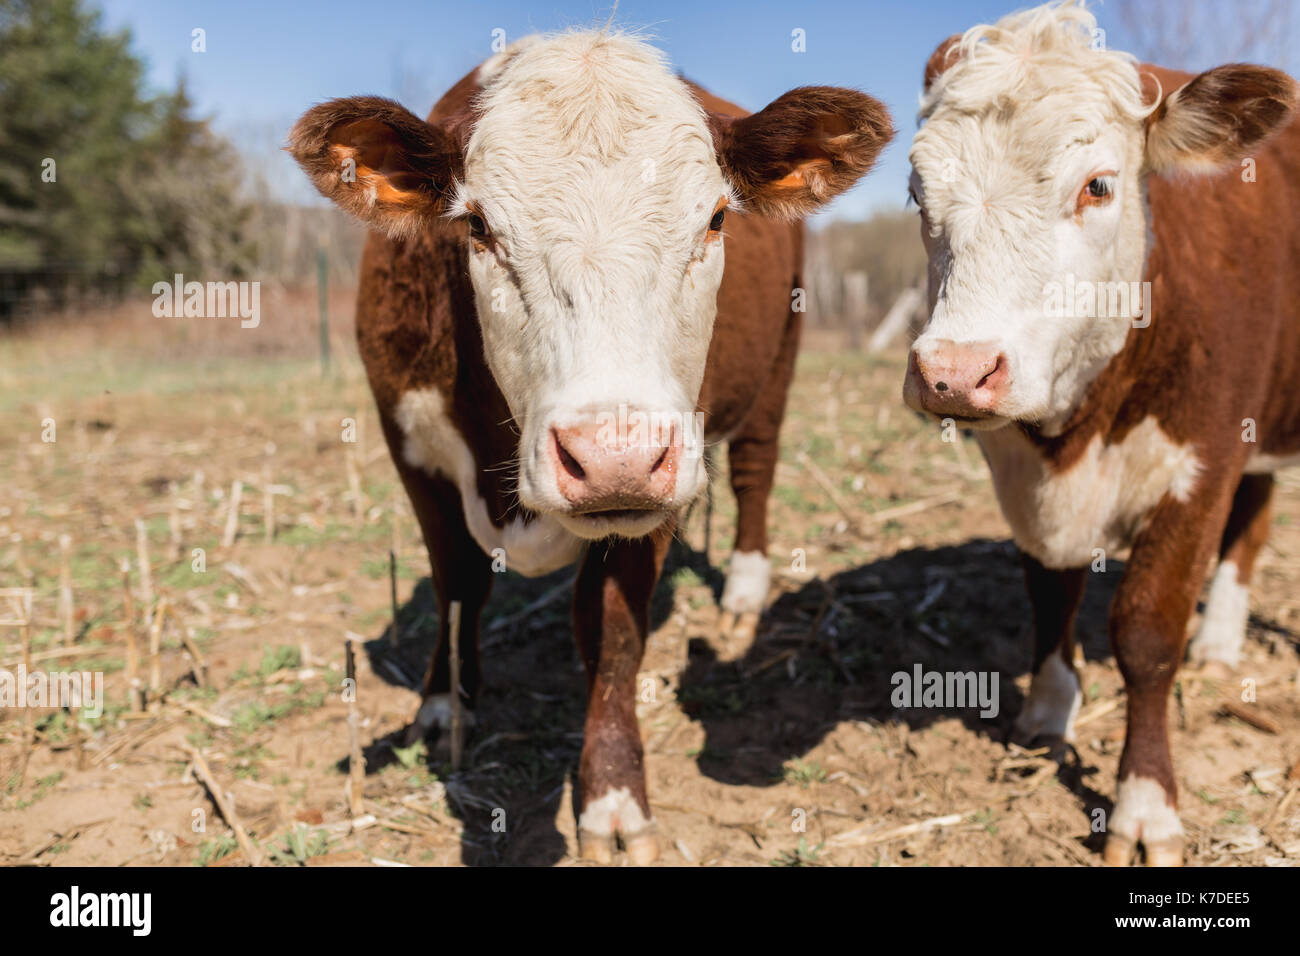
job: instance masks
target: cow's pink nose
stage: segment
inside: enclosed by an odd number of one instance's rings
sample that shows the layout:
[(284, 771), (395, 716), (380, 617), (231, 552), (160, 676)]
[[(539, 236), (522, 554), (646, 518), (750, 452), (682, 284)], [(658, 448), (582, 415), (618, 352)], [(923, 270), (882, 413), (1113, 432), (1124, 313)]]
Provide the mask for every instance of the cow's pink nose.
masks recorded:
[(607, 425), (587, 424), (551, 428), (553, 461), (558, 489), (576, 513), (587, 514), (606, 511), (659, 509), (671, 502), (674, 493), (682, 444), (681, 437), (672, 425), (659, 429), (644, 429), (630, 435), (617, 435), (617, 430)]
[(994, 415), (1010, 384), (1010, 377), (1006, 355), (993, 343), (960, 343), (950, 340), (931, 340), (923, 350), (912, 349), (904, 392), (909, 405), (935, 414), (977, 419)]

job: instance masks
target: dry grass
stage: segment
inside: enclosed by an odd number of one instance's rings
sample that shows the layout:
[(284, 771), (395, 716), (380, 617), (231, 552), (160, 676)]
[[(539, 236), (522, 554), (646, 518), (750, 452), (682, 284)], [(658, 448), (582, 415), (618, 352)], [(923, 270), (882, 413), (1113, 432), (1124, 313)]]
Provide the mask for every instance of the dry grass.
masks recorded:
[[(274, 864), (575, 864), (572, 788), (581, 738), (583, 683), (567, 622), (562, 573), (534, 582), (506, 574), (496, 585), (483, 642), (486, 684), (461, 773), (451, 774), (444, 756), (392, 745), (418, 702), (413, 690), (435, 630), (425, 554), (385, 450), (342, 315), (348, 299), (338, 294), (335, 373), (319, 377), (311, 295), (264, 306), (262, 330), (190, 325), (150, 317), (147, 304), (0, 342), (0, 585), (34, 588), (33, 667), (103, 670), (109, 702), (102, 719), (82, 721), (80, 749), (68, 714), (41, 710), (24, 782), (15, 779), (24, 743), (21, 713), (0, 712), (0, 859), (55, 864), (248, 863), (230, 824), (245, 831), (255, 854)], [(771, 515), (777, 590), (761, 636), (751, 648), (721, 647), (712, 630), (734, 506), (720, 479), (706, 556), (703, 508), (692, 514), (657, 597), (644, 671), (655, 693), (639, 705), (653, 800), (668, 864), (1096, 864), (1090, 812), (1109, 808), (1123, 725), (1122, 686), (1105, 644), (1104, 613), (1117, 571), (1093, 580), (1081, 623), (1086, 699), (1077, 749), (1062, 767), (1002, 742), (1027, 686), (1028, 646), (1019, 570), (974, 443), (945, 443), (898, 402), (901, 356), (867, 359), (812, 340), (799, 365)], [(1238, 687), (1183, 674), (1171, 721), (1192, 862), (1293, 865), (1300, 857), (1300, 802), (1287, 772), (1299, 759), (1295, 583), (1300, 577), (1300, 486), (1284, 481), (1241, 676), (1256, 680), (1259, 712), (1283, 730), (1273, 735), (1224, 711)], [(1002, 712), (987, 722), (968, 710), (894, 709), (890, 675), (919, 663), (928, 669), (997, 671)], [(133, 624), (148, 684), (148, 638), (135, 521), (143, 521), (153, 591), (169, 605), (160, 630), (160, 691), (144, 715), (129, 712), (126, 637)], [(367, 640), (358, 662), (358, 702), (367, 762), (363, 817), (349, 815), (347, 705), (341, 694), (346, 633)], [(61, 534), (70, 535), (75, 641), (65, 648), (58, 604)], [(388, 549), (397, 542), (401, 645), (389, 649)], [(233, 542), (223, 548), (233, 482), (243, 485)], [(19, 635), (0, 630), (0, 666), (14, 667)], [(265, 541), (264, 490), (273, 491), (274, 539)], [(233, 797), (219, 814), (202, 775)], [(131, 622), (119, 569), (131, 561)], [(54, 418), (58, 442), (41, 442), (42, 418)], [(340, 440), (346, 418), (358, 421), (356, 445)], [(193, 571), (193, 548), (204, 549), (207, 570)]]

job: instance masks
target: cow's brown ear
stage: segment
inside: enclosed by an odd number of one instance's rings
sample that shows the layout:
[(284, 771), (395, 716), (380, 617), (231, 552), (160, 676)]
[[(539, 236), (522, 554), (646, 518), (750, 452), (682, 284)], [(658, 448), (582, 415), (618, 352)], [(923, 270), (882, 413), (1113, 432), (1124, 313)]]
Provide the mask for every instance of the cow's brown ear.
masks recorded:
[(1291, 77), (1276, 69), (1235, 63), (1206, 71), (1166, 96), (1147, 120), (1145, 166), (1154, 173), (1209, 172), (1237, 163), (1290, 120), (1300, 102), (1300, 89)]
[(363, 96), (333, 100), (316, 106), (303, 115), (290, 132), (288, 149), (322, 194), (362, 220), (396, 238), (410, 237), (424, 224), (434, 220), (446, 209), (451, 185), (463, 166), (461, 148), (445, 130), (423, 121), (392, 100)]
[(962, 34), (954, 34), (942, 42), (931, 55), (925, 66), (923, 81), (923, 89), (928, 92), (935, 79), (952, 65), (960, 56), (959, 44), (962, 38)]
[(759, 112), (739, 119), (710, 114), (719, 164), (744, 203), (760, 215), (791, 219), (805, 216), (854, 184), (871, 166), (894, 132), (888, 111), (878, 100), (854, 90), (828, 87), (803, 87), (786, 93)]

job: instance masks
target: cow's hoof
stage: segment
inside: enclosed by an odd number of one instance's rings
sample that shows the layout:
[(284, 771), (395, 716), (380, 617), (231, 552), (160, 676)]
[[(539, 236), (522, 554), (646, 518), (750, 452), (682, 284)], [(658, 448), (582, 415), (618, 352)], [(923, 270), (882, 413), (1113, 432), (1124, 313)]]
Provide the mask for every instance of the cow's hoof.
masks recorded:
[(617, 840), (621, 837), (630, 862), (639, 866), (651, 862), (659, 856), (655, 820), (641, 809), (641, 805), (627, 788), (610, 789), (600, 797), (586, 803), (578, 822), (579, 853), (582, 859), (603, 863), (612, 863)]
[(1065, 754), (1068, 748), (1068, 742), (1065, 737), (1059, 734), (1041, 732), (1035, 727), (1021, 728), (1019, 724), (1013, 729), (1009, 739), (1011, 743), (1026, 750), (1036, 750), (1047, 749), (1049, 758), (1055, 759)]
[[(1144, 854), (1146, 867), (1175, 867), (1182, 866), (1184, 861), (1184, 844), (1182, 838), (1173, 838), (1162, 841), (1141, 844)], [(1107, 837), (1103, 853), (1104, 862), (1110, 866), (1128, 867), (1137, 856), (1138, 844), (1126, 837), (1116, 834), (1111, 834)]]
[[(579, 855), (581, 859), (605, 865), (613, 863), (616, 849), (616, 839), (614, 835), (599, 834), (580, 829), (578, 833)], [(623, 838), (624, 848), (630, 863), (637, 866), (645, 866), (659, 859), (660, 853), (657, 835), (652, 828)]]
[(1044, 662), (1031, 681), (1030, 691), (1015, 722), (1010, 741), (1027, 748), (1050, 746), (1054, 753), (1073, 738), (1073, 726), (1082, 698), (1079, 679), (1073, 668), (1064, 662), (1059, 654), (1052, 654)]
[(1200, 663), (1195, 669), (1195, 674), (1199, 677), (1211, 680), (1222, 681), (1231, 679), (1234, 671), (1233, 666), (1225, 662), (1217, 660), (1207, 660)]
[(1145, 864), (1150, 867), (1178, 867), (1183, 865), (1184, 859), (1184, 842), (1180, 837), (1163, 841), (1143, 844), (1145, 855)]
[[(411, 724), (406, 729), (404, 736), (404, 746), (409, 747), (422, 740), (429, 738), (435, 730), (441, 732), (449, 732), (451, 727), (451, 699), (449, 693), (435, 693), (425, 698)], [(463, 731), (468, 731), (475, 723), (474, 712), (466, 705), (462, 705), (461, 714)], [(438, 740), (444, 746), (449, 746), (449, 733), (440, 733)]]
[(1103, 852), (1103, 861), (1107, 866), (1125, 867), (1130, 866), (1136, 854), (1137, 843), (1124, 836), (1112, 833), (1107, 836)]
[(615, 847), (615, 839), (613, 834), (599, 834), (579, 829), (578, 833), (579, 855), (581, 859), (601, 864), (609, 864), (613, 862)]
[(1104, 857), (1106, 863), (1121, 866), (1131, 864), (1139, 845), (1145, 849), (1145, 863), (1150, 866), (1164, 866), (1181, 865), (1184, 839), (1183, 828), (1171, 798), (1156, 780), (1134, 775), (1120, 781), (1115, 805), (1109, 816)]
[(634, 865), (643, 866), (650, 864), (659, 858), (660, 852), (657, 835), (652, 829), (624, 838), (625, 848), (630, 862)]

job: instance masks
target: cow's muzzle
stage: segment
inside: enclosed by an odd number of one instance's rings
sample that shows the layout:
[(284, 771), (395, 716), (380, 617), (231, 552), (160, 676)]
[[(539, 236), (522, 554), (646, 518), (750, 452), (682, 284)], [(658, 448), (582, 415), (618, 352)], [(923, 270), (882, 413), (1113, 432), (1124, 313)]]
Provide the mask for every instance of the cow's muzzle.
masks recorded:
[(961, 343), (944, 339), (916, 343), (911, 352), (904, 387), (904, 398), (909, 407), (942, 418), (952, 418), (964, 423), (974, 423), (997, 417), (999, 405), (1007, 394), (1011, 381), (1007, 357), (994, 343)]
[(551, 462), (558, 491), (568, 505), (568, 517), (616, 522), (631, 521), (674, 509), (678, 474), (682, 451), (682, 439), (679, 430), (671, 425), (643, 431), (633, 437), (599, 423), (581, 423), (550, 429)]

